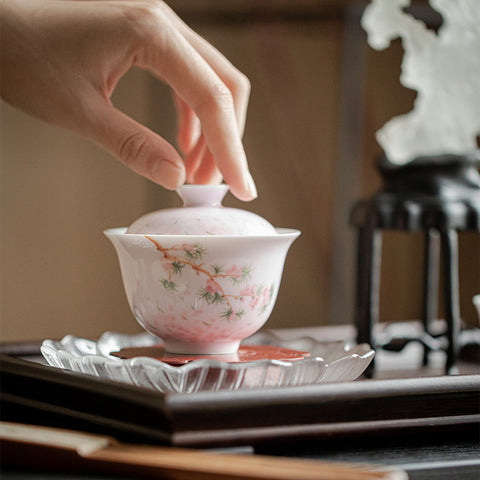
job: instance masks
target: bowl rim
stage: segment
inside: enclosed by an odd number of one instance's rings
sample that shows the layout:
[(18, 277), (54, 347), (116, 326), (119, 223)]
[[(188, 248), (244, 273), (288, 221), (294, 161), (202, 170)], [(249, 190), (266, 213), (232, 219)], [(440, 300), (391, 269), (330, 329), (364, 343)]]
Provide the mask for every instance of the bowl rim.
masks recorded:
[(301, 231), (296, 229), (280, 227), (275, 227), (275, 234), (263, 234), (241, 235), (210, 235), (206, 234), (200, 235), (181, 235), (134, 233), (126, 233), (128, 227), (115, 227), (104, 230), (104, 234), (108, 236), (130, 238), (134, 239), (137, 238), (145, 238), (145, 236), (161, 239), (163, 238), (174, 239), (181, 239), (181, 240), (197, 238), (198, 239), (218, 239), (222, 238), (231, 239), (257, 239), (266, 238), (270, 239), (275, 238), (296, 237), (300, 236)]

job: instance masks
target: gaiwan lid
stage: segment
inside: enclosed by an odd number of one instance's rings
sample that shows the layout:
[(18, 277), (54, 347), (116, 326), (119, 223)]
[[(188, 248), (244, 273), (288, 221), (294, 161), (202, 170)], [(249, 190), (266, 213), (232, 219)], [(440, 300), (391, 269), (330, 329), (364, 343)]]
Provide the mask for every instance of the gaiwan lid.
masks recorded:
[(126, 233), (134, 234), (185, 235), (269, 235), (276, 234), (274, 227), (266, 220), (258, 215), (242, 209), (223, 207), (221, 203), (229, 188), (228, 185), (185, 185), (176, 190), (183, 201), (183, 206), (179, 208), (172, 208), (155, 211), (141, 217), (130, 225)]

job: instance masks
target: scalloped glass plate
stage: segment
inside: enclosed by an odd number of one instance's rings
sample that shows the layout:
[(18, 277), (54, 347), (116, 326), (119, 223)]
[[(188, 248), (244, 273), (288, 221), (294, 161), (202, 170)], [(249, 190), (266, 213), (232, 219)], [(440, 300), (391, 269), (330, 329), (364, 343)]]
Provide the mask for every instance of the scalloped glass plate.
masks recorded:
[(292, 362), (275, 360), (264, 360), (242, 363), (230, 363), (208, 359), (197, 360), (182, 366), (172, 366), (153, 358), (141, 357), (123, 360), (109, 354), (127, 347), (143, 347), (157, 345), (161, 340), (146, 333), (131, 335), (107, 332), (96, 342), (68, 335), (60, 341), (45, 340), (41, 348), (42, 354), (51, 366), (153, 389), (165, 393), (191, 393), (203, 391), (233, 391), (264, 388), (273, 388), (355, 380), (361, 375), (373, 358), (374, 352), (368, 344), (357, 345), (346, 342), (321, 343), (310, 337), (304, 337), (291, 340), (282, 340), (273, 333), (261, 332), (244, 341), (243, 345), (271, 345), (310, 352), (310, 356), (302, 360)]

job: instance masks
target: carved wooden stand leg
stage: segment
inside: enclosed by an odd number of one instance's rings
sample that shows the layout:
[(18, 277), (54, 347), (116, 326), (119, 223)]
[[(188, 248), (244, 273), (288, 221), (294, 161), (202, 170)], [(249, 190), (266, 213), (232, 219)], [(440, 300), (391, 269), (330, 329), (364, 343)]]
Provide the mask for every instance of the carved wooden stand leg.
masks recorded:
[[(456, 230), (451, 229), (440, 233), (433, 229), (426, 231), (425, 242), (423, 316), (423, 323), (426, 335), (432, 335), (431, 324), (437, 313), (439, 267), (438, 257), (441, 250), (441, 258), (444, 268), (444, 287), (447, 348), (446, 374), (457, 374), (456, 363), (459, 351), (460, 316), (459, 299), (458, 258), (458, 242)], [(357, 246), (356, 311), (355, 322), (357, 329), (357, 343), (369, 343), (375, 349), (374, 328), (378, 321), (379, 314), (382, 241), (381, 230), (369, 227), (358, 228)], [(373, 376), (375, 366), (373, 360), (365, 373), (369, 377)], [(424, 365), (428, 364), (429, 347), (424, 344)]]
[[(423, 325), (425, 333), (431, 336), (431, 324), (437, 315), (438, 299), (439, 254), (439, 234), (435, 229), (430, 229), (425, 232), (424, 251), (424, 276), (422, 314)], [(424, 344), (423, 366), (427, 366), (428, 364), (430, 350), (426, 344)]]
[[(380, 230), (368, 227), (358, 229), (357, 248), (357, 269), (356, 302), (355, 321), (357, 329), (357, 343), (368, 343), (375, 349), (375, 340), (373, 334), (374, 325), (378, 322), (379, 308), (380, 271), (381, 261), (382, 239)], [(373, 375), (374, 367), (374, 361), (372, 361), (365, 373), (369, 378)]]
[(459, 297), (458, 260), (458, 236), (455, 230), (451, 229), (441, 233), (441, 252), (444, 270), (445, 317), (447, 325), (447, 329), (446, 333), (448, 342), (447, 353), (446, 370), (448, 374), (452, 374), (459, 373), (456, 364), (459, 351), (459, 336), (461, 324), (460, 316)]
[[(368, 342), (372, 347), (399, 352), (412, 341), (420, 342), (423, 346), (423, 366), (428, 365), (430, 351), (445, 351), (447, 356), (445, 371), (449, 374), (457, 373), (456, 363), (461, 349), (461, 324), (459, 298), (458, 247), (458, 232), (480, 232), (480, 150), (464, 155), (446, 154), (415, 158), (405, 166), (393, 166), (385, 157), (377, 164), (384, 182), (383, 187), (368, 199), (357, 202), (351, 211), (350, 222), (357, 230), (357, 258), (355, 323), (357, 328), (357, 342)], [(423, 331), (418, 337), (409, 335), (399, 338), (384, 338), (381, 346), (375, 339), (373, 335), (375, 325), (378, 321), (381, 253), (381, 229), (412, 232), (425, 232), (424, 248), (422, 317)], [(444, 295), (446, 332), (432, 332), (432, 324), (437, 315), (439, 288), (439, 273), (440, 261), (443, 266), (443, 291)], [(370, 377), (373, 373), (374, 365), (372, 361), (367, 373)], [(478, 342), (474, 339), (467, 344), (478, 348)]]

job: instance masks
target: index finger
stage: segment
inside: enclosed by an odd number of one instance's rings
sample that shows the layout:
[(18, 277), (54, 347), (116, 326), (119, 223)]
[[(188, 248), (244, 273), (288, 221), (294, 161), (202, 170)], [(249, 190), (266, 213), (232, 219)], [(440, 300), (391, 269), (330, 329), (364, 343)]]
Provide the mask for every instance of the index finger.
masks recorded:
[(217, 49), (182, 21), (168, 5), (162, 4), (163, 9), (182, 34), (188, 41), (201, 55), (223, 81), (232, 94), (234, 102), (238, 126), (241, 135), (243, 134), (250, 92), (250, 83), (247, 77), (233, 66)]
[(248, 170), (248, 166), (238, 127), (233, 98), (230, 91), (211, 67), (180, 33), (166, 22), (159, 21), (157, 26), (150, 29), (135, 59), (137, 65), (150, 71), (168, 83), (182, 100), (192, 108), (201, 122), (203, 134), (219, 168), (234, 195), (243, 200), (251, 200), (256, 197), (256, 189), (252, 178)]

